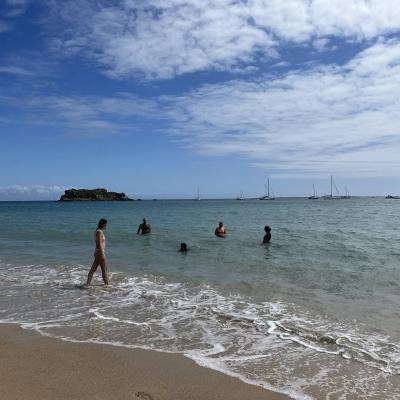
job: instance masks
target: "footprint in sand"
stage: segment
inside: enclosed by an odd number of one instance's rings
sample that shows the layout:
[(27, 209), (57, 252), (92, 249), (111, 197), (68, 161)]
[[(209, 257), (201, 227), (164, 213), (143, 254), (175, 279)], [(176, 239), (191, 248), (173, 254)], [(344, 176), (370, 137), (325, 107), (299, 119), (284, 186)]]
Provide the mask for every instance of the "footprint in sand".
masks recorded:
[(143, 400), (153, 400), (153, 397), (151, 395), (144, 392), (137, 392), (136, 391), (135, 396)]

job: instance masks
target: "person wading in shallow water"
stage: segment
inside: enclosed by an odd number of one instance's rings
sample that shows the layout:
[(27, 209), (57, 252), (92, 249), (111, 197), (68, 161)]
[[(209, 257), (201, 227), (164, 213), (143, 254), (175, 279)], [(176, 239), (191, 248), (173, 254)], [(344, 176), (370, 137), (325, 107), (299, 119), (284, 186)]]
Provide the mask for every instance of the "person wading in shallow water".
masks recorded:
[(224, 238), (226, 233), (226, 231), (224, 226), (222, 222), (220, 222), (218, 226), (215, 230), (215, 235), (219, 237)]
[(266, 226), (264, 227), (265, 235), (263, 239), (263, 243), (266, 244), (264, 243), (269, 243), (271, 239), (271, 228), (268, 226)]
[(184, 253), (186, 253), (188, 251), (188, 247), (186, 243), (184, 242), (183, 241), (180, 245), (180, 249), (179, 252)]
[(151, 233), (151, 227), (149, 223), (146, 219), (147, 218), (143, 218), (143, 222), (139, 225), (137, 232), (138, 235), (141, 231), (142, 235), (143, 235)]
[(105, 285), (109, 285), (107, 263), (106, 265), (105, 246), (105, 238), (104, 231), (107, 225), (107, 219), (101, 219), (98, 224), (97, 229), (95, 233), (95, 240), (96, 246), (94, 254), (94, 260), (91, 268), (88, 274), (87, 281), (87, 285), (90, 285), (93, 275), (100, 265), (103, 280)]

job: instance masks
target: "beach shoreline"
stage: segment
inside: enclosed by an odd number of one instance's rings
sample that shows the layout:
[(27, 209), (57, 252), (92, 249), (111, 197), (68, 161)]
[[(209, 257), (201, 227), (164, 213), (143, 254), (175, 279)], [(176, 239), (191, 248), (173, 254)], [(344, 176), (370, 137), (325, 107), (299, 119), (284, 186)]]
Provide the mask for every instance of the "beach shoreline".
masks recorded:
[(2, 396), (8, 400), (26, 399), (35, 400), (94, 399), (98, 400), (115, 399), (176, 400), (238, 399), (255, 400), (286, 400), (290, 397), (256, 386), (245, 383), (238, 379), (198, 365), (193, 361), (179, 354), (164, 353), (150, 350), (132, 349), (104, 344), (67, 342), (59, 339), (44, 336), (37, 332), (24, 329), (16, 324), (0, 324), (0, 369)]
[[(288, 201), (278, 200), (270, 207), (261, 202), (211, 202), (129, 203), (64, 204), (56, 203), (0, 204), (2, 225), (0, 236), (0, 323), (17, 324), (23, 328), (22, 338), (31, 332), (67, 343), (65, 354), (77, 348), (78, 382), (95, 381), (99, 378), (80, 369), (102, 345), (111, 346), (112, 357), (94, 356), (92, 370), (105, 363), (107, 372), (115, 351), (136, 360), (139, 354), (146, 354), (140, 364), (127, 367), (109, 376), (104, 375), (100, 380), (123, 387), (132, 375), (135, 385), (126, 389), (121, 398), (172, 383), (193, 386), (192, 379), (207, 367), (211, 377), (230, 377), (257, 388), (262, 388), (300, 400), (310, 399), (395, 400), (400, 399), (400, 339), (397, 321), (400, 243), (397, 230), (399, 219), (395, 203), (379, 200), (349, 200), (350, 208), (343, 208), (340, 203), (322, 202), (317, 208), (307, 200)], [(95, 274), (93, 285), (85, 286), (93, 249), (93, 232), (100, 215), (111, 221), (106, 233), (111, 286), (103, 286), (100, 271)], [(205, 378), (193, 393), (204, 398), (234, 398), (229, 384), (221, 388), (218, 382), (205, 394), (209, 379)], [(15, 369), (32, 371), (37, 359), (28, 357), (11, 341), (9, 358), (26, 360)], [(170, 378), (150, 369), (147, 350), (155, 352), (153, 364), (164, 363), (164, 369), (182, 371)], [(154, 230), (150, 236), (136, 235), (137, 223), (149, 215)], [(261, 215), (273, 229), (273, 238), (269, 246), (262, 246)], [(226, 240), (215, 239), (212, 229), (221, 219), (229, 230)], [(155, 398), (188, 398), (169, 385), (165, 392), (153, 393)], [(45, 341), (38, 353), (59, 354), (59, 346), (49, 351), (50, 341)], [(187, 241), (190, 249), (185, 256), (178, 251), (181, 241)], [(79, 399), (93, 393), (83, 390), (66, 398)], [(59, 377), (70, 376), (75, 367), (59, 371)], [(250, 395), (246, 392), (241, 399), (260, 398), (259, 393)], [(114, 375), (122, 374), (127, 380), (121, 383)], [(27, 392), (17, 398), (24, 399), (33, 397)], [(64, 355), (53, 365), (64, 364)], [(48, 361), (39, 367), (50, 369)]]

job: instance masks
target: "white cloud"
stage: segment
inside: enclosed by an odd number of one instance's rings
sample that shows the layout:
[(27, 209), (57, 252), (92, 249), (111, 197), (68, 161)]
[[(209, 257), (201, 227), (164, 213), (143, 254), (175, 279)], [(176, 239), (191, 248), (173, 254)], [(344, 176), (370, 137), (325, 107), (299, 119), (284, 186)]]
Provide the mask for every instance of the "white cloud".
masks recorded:
[(8, 9), (6, 13), (7, 16), (12, 18), (17, 17), (23, 14), (27, 10), (29, 1), (31, 0), (6, 0), (6, 3), (8, 7)]
[[(398, 176), (400, 144), (400, 40), (380, 40), (360, 53), (345, 65), (316, 66), (305, 70), (290, 71), (282, 76), (267, 76), (251, 80), (243, 79), (203, 86), (190, 92), (174, 96), (166, 95), (150, 100), (123, 93), (110, 97), (80, 96), (50, 96), (24, 97), (22, 104), (20, 98), (3, 97), (3, 101), (25, 111), (31, 122), (52, 124), (77, 135), (92, 135), (134, 132), (139, 121), (147, 121), (153, 130), (162, 128), (182, 146), (206, 155), (239, 155), (247, 158), (252, 164), (266, 168), (277, 174), (289, 175), (326, 174), (330, 173), (359, 176)], [(163, 124), (157, 124), (161, 118)]]
[(397, 0), (270, 0), (249, 0), (249, 6), (250, 12), (258, 26), (263, 27), (274, 32), (279, 38), (296, 42), (304, 42), (315, 36), (333, 36), (357, 39), (370, 39), (391, 32), (400, 30), (400, 8)]
[(54, 61), (47, 59), (45, 54), (40, 51), (36, 51), (32, 49), (32, 50), (15, 51), (10, 54), (4, 54), (0, 68), (0, 74), (7, 74), (19, 79), (33, 82), (35, 79), (36, 85), (40, 79), (42, 83), (46, 83), (45, 80), (56, 77), (59, 72), (59, 68)]
[(18, 121), (25, 119), (31, 124), (47, 125), (61, 127), (65, 133), (75, 136), (83, 136), (94, 137), (135, 132), (136, 128), (131, 122), (130, 118), (156, 118), (160, 113), (160, 108), (156, 102), (125, 93), (121, 93), (110, 97), (79, 96), (38, 95), (34, 96), (6, 95), (0, 96), (0, 102), (16, 109), (18, 113)]
[(43, 185), (31, 185), (27, 186), (21, 185), (9, 185), (7, 186), (0, 186), (0, 194), (12, 195), (13, 194), (28, 194), (51, 195), (63, 193), (66, 188), (58, 185), (53, 185), (49, 186)]
[(28, 7), (29, 0), (3, 0), (4, 3), (3, 7), (2, 18), (0, 21), (0, 34), (12, 30), (15, 26), (14, 22), (15, 18), (25, 13)]
[(3, 15), (8, 18), (11, 19), (16, 18), (25, 13), (28, 8), (29, 4), (32, 0), (3, 0), (4, 4), (3, 9)]
[(34, 76), (34, 73), (32, 71), (19, 66), (0, 66), (0, 73), (20, 76), (26, 77), (30, 77)]
[(248, 157), (255, 165), (262, 166), (278, 173), (301, 174), (339, 172), (348, 175), (396, 175), (400, 164), (400, 81), (400, 41), (379, 42), (342, 67), (335, 66), (319, 67), (305, 71), (290, 72), (283, 77), (261, 79), (253, 82), (238, 80), (204, 87), (173, 100), (175, 120), (170, 130), (170, 134), (182, 139), (184, 144), (203, 153), (219, 155), (236, 154)]
[(330, 40), (326, 38), (321, 38), (319, 39), (315, 39), (312, 43), (313, 46), (317, 52), (333, 51), (334, 50), (338, 47), (330, 45)]
[[(200, 2), (171, 1), (164, 3), (150, 1), (145, 3), (126, 1), (118, 7), (105, 7), (96, 11), (90, 3), (86, 3), (86, 8), (84, 25), (64, 40), (56, 43), (62, 50), (72, 53), (82, 50), (81, 54), (91, 56), (107, 67), (110, 75), (120, 77), (138, 74), (148, 79), (168, 78), (186, 73), (211, 69), (231, 69), (241, 62), (248, 63), (253, 60), (253, 52), (261, 51), (270, 56), (275, 56), (275, 52), (272, 48), (273, 42), (266, 32), (246, 22), (248, 16), (242, 5), (232, 3), (228, 8), (226, 1), (207, 0)], [(69, 6), (63, 13), (72, 26), (76, 21), (76, 12)]]
[(55, 8), (66, 24), (66, 29), (53, 43), (53, 49), (68, 55), (77, 54), (98, 61), (110, 76), (121, 78), (129, 76), (141, 76), (147, 79), (165, 79), (192, 72), (211, 70), (230, 70), (237, 71), (256, 64), (257, 57), (269, 59), (278, 57), (280, 47), (288, 42), (301, 44), (320, 45), (331, 36), (352, 40), (367, 40), (400, 30), (400, 9), (398, 0), (205, 0), (149, 0), (145, 1), (125, 0), (111, 6), (109, 2), (82, 0), (78, 2), (53, 2)]
[(12, 28), (12, 25), (9, 23), (5, 21), (0, 20), (0, 33), (2, 33), (8, 31)]

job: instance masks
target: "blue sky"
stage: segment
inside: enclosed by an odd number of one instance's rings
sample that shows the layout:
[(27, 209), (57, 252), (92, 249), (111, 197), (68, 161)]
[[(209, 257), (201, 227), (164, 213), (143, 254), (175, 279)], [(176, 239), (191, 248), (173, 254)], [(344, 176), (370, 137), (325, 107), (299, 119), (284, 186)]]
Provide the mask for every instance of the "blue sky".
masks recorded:
[(95, 0), (1, 0), (0, 8), (0, 199), (55, 199), (67, 187), (102, 187), (127, 193), (133, 197), (194, 197), (199, 186), (204, 197), (233, 197), (242, 190), (246, 196), (262, 195), (266, 176), (270, 177), (276, 196), (301, 196), (311, 194), (313, 182), (321, 195), (329, 191), (329, 176), (333, 174), (340, 191), (347, 185), (352, 195), (400, 194), (400, 8), (397, 0), (190, 0)]

